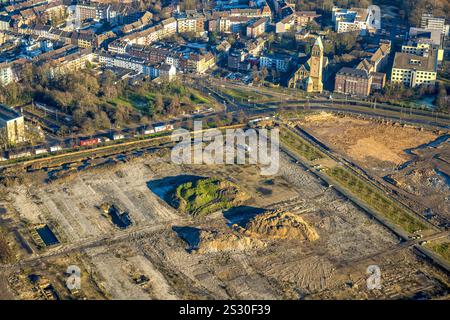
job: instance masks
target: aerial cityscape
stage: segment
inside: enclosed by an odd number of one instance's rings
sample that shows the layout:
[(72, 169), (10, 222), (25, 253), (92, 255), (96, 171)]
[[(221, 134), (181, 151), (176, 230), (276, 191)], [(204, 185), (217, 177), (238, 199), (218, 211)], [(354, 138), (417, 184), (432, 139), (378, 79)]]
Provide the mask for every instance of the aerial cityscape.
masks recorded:
[[(179, 301), (236, 300), (450, 300), (450, 0), (0, 0), (0, 300), (175, 300)], [(269, 315), (270, 304), (263, 304), (215, 310), (230, 315)], [(175, 310), (180, 314), (212, 316), (213, 310), (185, 306)]]

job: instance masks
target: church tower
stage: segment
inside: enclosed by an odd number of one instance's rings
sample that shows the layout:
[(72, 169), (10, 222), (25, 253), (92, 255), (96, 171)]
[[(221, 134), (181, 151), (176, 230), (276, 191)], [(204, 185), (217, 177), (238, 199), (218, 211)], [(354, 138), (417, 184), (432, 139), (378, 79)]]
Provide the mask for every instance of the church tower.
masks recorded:
[(322, 37), (318, 36), (311, 50), (311, 55), (309, 61), (310, 73), (310, 77), (313, 83), (313, 87), (312, 92), (322, 92), (323, 88), (322, 75), (324, 63), (324, 50), (321, 38)]

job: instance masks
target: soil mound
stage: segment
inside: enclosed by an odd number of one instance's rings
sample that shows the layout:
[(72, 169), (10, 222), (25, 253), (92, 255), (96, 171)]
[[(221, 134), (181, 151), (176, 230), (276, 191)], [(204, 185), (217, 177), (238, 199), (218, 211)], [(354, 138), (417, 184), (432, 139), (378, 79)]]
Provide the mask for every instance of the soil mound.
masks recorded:
[(200, 233), (200, 239), (198, 247), (195, 251), (198, 253), (225, 252), (234, 251), (240, 251), (252, 249), (255, 249), (266, 246), (262, 241), (238, 234), (230, 233), (223, 233), (218, 231), (202, 230)]
[(310, 226), (302, 217), (289, 212), (285, 212), (278, 210), (273, 211), (269, 211), (259, 215), (257, 215), (246, 224), (245, 228), (241, 228), (241, 231), (246, 235), (252, 238), (277, 239), (293, 239), (305, 241), (314, 241), (320, 238), (315, 229)]

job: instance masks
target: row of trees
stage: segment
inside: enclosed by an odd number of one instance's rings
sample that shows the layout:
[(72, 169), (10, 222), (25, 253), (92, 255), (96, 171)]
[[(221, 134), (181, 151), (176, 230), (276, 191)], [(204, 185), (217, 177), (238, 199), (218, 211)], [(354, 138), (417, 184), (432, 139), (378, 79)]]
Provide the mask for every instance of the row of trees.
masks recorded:
[(391, 83), (387, 84), (382, 92), (378, 92), (374, 94), (378, 101), (383, 102), (413, 101), (425, 96), (435, 96), (434, 104), (438, 107), (438, 111), (450, 113), (450, 101), (447, 89), (444, 83), (440, 82), (435, 85), (430, 85), (426, 86), (424, 85), (414, 88), (406, 87), (402, 84), (395, 84)]

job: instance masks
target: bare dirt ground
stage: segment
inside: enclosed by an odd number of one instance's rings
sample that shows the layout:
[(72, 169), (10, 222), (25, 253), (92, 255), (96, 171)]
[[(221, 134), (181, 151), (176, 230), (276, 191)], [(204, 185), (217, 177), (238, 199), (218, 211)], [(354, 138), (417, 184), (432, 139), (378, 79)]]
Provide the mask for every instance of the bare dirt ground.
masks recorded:
[(363, 165), (368, 169), (375, 171), (380, 170), (380, 175), (385, 170), (391, 170), (407, 161), (411, 158), (404, 150), (412, 148), (431, 141), (437, 138), (436, 134), (432, 132), (392, 125), (381, 124), (373, 121), (354, 118), (349, 116), (343, 117), (329, 113), (323, 112), (322, 113), (305, 116), (305, 118), (298, 123), (304, 128), (336, 151), (345, 155), (358, 164)]
[(435, 224), (446, 228), (450, 227), (450, 139), (438, 145), (412, 151), (414, 159), (396, 172), (387, 176), (387, 180), (400, 189), (405, 191), (414, 198), (418, 199), (416, 206), (420, 212), (423, 212), (424, 216)]
[(346, 159), (356, 164), (364, 170), (374, 176), (394, 190), (414, 209), (425, 216), (436, 225), (441, 226), (450, 225), (450, 147), (448, 132), (434, 132), (411, 127), (403, 127), (398, 124), (377, 122), (370, 120), (360, 119), (349, 116), (340, 116), (324, 112), (308, 115), (297, 123), (309, 133)]
[[(103, 169), (88, 169), (48, 184), (43, 182), (48, 172), (34, 172), (28, 183), (11, 188), (6, 205), (10, 229), (16, 229), (23, 240), (15, 244), (19, 264), (2, 266), (0, 270), (6, 275), (8, 288), (16, 298), (31, 299), (44, 299), (46, 291), (30, 280), (30, 275), (37, 274), (49, 284), (61, 299), (203, 299), (220, 298), (229, 299), (396, 298), (411, 298), (420, 293), (430, 298), (447, 296), (450, 281), (449, 277), (415, 255), (411, 248), (399, 244), (399, 239), (334, 190), (321, 183), (314, 175), (282, 154), (279, 174), (275, 176), (261, 176), (257, 166), (205, 166), (201, 165), (181, 166), (170, 163), (168, 154), (161, 153), (157, 155), (149, 154)], [(312, 241), (257, 237), (265, 245), (250, 247), (240, 246), (235, 249), (197, 252), (189, 249), (195, 241), (197, 230), (210, 230), (223, 234), (232, 234), (232, 224), (240, 224), (264, 210), (282, 210), (301, 217), (319, 236)], [(165, 201), (159, 191), (173, 187), (174, 182), (164, 179), (181, 175), (205, 176), (231, 180), (243, 188), (252, 198), (243, 206), (212, 214), (205, 218), (196, 219), (176, 210)], [(61, 242), (57, 246), (39, 248), (29, 231), (35, 224), (48, 224)], [(121, 230), (97, 207), (105, 202), (115, 204), (128, 213), (133, 225)], [(66, 270), (68, 265), (78, 265), (82, 272), (82, 287), (79, 293), (70, 292), (65, 286)], [(368, 290), (365, 284), (367, 266), (371, 264), (378, 264), (382, 271), (382, 290)], [(154, 181), (160, 181), (155, 188)]]

